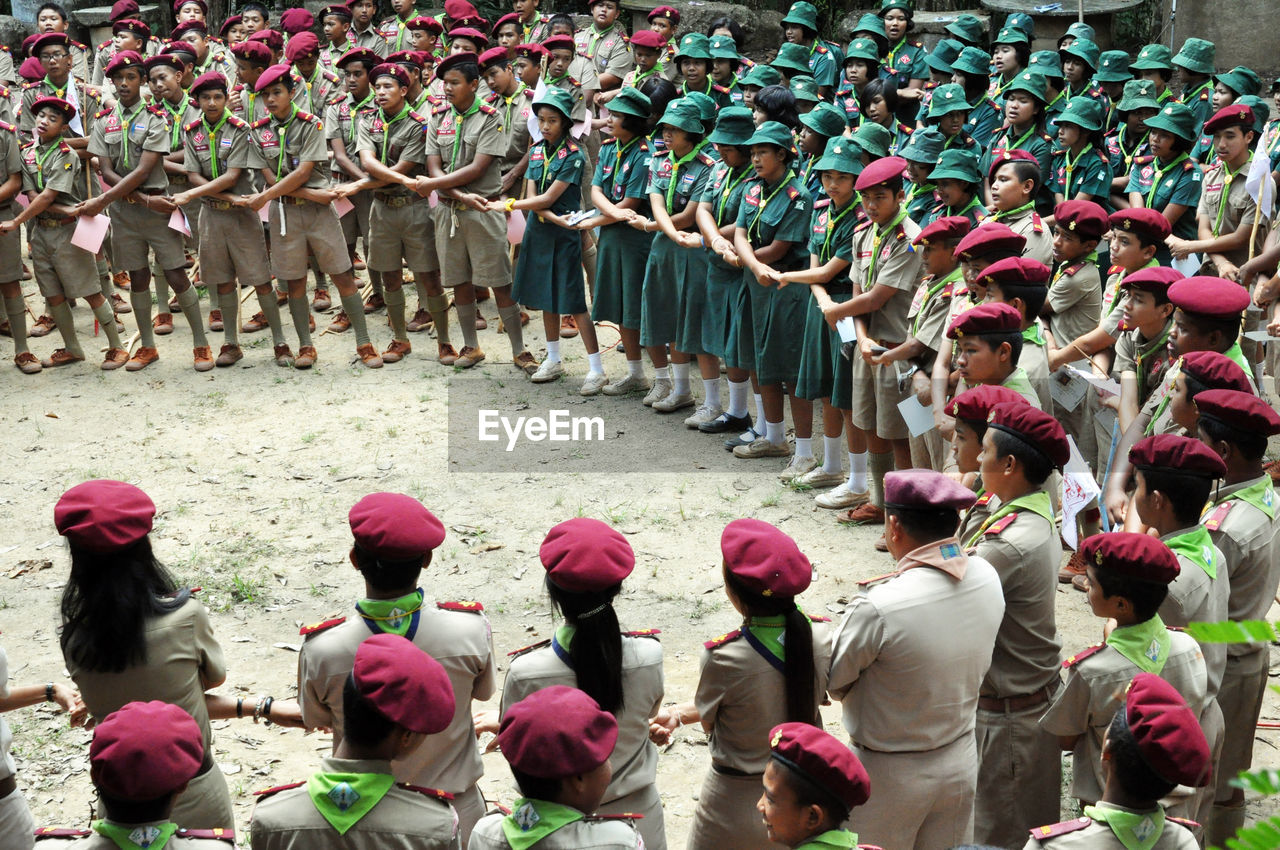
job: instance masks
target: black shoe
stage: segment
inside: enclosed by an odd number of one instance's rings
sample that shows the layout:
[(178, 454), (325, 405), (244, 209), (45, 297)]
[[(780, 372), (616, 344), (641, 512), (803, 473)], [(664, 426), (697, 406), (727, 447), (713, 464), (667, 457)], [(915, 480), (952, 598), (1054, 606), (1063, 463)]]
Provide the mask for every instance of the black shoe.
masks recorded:
[(752, 422), (749, 415), (738, 417), (731, 416), (727, 413), (723, 413), (710, 423), (704, 423), (698, 426), (699, 432), (710, 434), (735, 433), (739, 434), (752, 427)]
[(732, 451), (735, 447), (747, 445), (755, 440), (764, 436), (764, 434), (757, 432), (749, 426), (745, 431), (725, 441), (724, 446), (727, 451)]

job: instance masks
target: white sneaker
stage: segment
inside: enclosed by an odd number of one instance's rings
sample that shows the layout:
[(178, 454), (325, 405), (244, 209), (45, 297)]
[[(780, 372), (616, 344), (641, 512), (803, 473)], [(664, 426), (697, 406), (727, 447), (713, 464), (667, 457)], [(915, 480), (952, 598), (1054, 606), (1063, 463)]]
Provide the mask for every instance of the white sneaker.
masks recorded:
[(531, 377), (530, 380), (535, 383), (543, 383), (555, 381), (563, 375), (564, 371), (562, 362), (558, 361), (544, 360)]
[(869, 500), (869, 492), (859, 492), (852, 490), (847, 479), (843, 483), (831, 490), (820, 494), (815, 497), (815, 503), (820, 507), (830, 509), (845, 509), (855, 507)]
[(647, 406), (651, 406), (656, 402), (662, 400), (673, 391), (673, 385), (670, 379), (664, 378), (656, 378), (649, 392), (644, 398), (642, 403)]
[(823, 489), (836, 486), (842, 483), (847, 483), (848, 477), (841, 472), (827, 472), (819, 465), (808, 472), (796, 478), (794, 484), (816, 489)]
[(605, 388), (608, 383), (608, 379), (603, 373), (595, 372), (588, 372), (579, 391), (580, 395), (585, 396), (594, 396), (598, 394)]
[(629, 374), (625, 377), (614, 381), (606, 385), (603, 389), (604, 395), (613, 396), (621, 396), (650, 389), (649, 384), (643, 376), (635, 376)]
[(723, 414), (723, 410), (717, 406), (712, 406), (705, 403), (697, 407), (695, 412), (684, 420), (684, 424), (691, 429), (698, 429), (701, 425), (715, 421)]
[(691, 407), (695, 405), (695, 399), (691, 393), (687, 393), (677, 394), (674, 390), (665, 397), (653, 403), (652, 408), (655, 412), (668, 413), (687, 407)]
[(780, 444), (773, 443), (765, 437), (759, 437), (747, 445), (736, 446), (733, 450), (733, 455), (739, 458), (748, 459), (774, 457), (791, 457), (791, 448), (785, 441)]
[(789, 464), (779, 475), (779, 479), (784, 483), (788, 483), (810, 472), (818, 466), (815, 458), (811, 456), (807, 457), (793, 456)]

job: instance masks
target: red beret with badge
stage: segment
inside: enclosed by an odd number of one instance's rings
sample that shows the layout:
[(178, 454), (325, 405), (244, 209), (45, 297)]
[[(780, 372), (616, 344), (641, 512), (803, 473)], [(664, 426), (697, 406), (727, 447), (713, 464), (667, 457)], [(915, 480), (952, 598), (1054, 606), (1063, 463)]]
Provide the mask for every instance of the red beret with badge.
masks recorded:
[(49, 32), (37, 35), (32, 41), (30, 47), (30, 55), (38, 56), (44, 48), (52, 46), (58, 46), (66, 48), (70, 48), (70, 38), (67, 34), (59, 32)]
[(104, 70), (104, 76), (109, 79), (114, 75), (127, 68), (136, 68), (142, 74), (143, 58), (135, 51), (128, 50), (116, 53)]
[(1000, 385), (979, 385), (958, 394), (948, 401), (944, 409), (946, 414), (955, 418), (968, 421), (986, 423), (991, 407), (1003, 403), (1028, 403), (1024, 397), (1014, 390)]
[(1183, 275), (1178, 271), (1170, 267), (1158, 266), (1153, 266), (1141, 269), (1125, 276), (1120, 283), (1120, 289), (1130, 288), (1155, 294), (1167, 299), (1171, 285), (1183, 279)]
[(855, 189), (861, 192), (890, 181), (896, 178), (902, 179), (907, 166), (907, 161), (901, 157), (893, 156), (877, 160), (866, 166), (858, 176), (855, 185)]
[(203, 14), (208, 15), (208, 7), (205, 0), (174, 0), (173, 5), (173, 10), (175, 15), (179, 14), (183, 7), (189, 4), (197, 6)]
[(802, 722), (789, 722), (774, 727), (770, 734), (771, 757), (809, 780), (810, 784), (827, 791), (844, 805), (846, 815), (849, 810), (866, 803), (870, 796), (871, 784), (867, 771), (850, 747), (821, 728)]
[(1054, 417), (1028, 404), (1001, 403), (993, 407), (988, 415), (988, 426), (1012, 435), (1041, 452), (1059, 470), (1070, 460), (1070, 447), (1064, 429)]
[(95, 786), (110, 797), (127, 802), (146, 802), (161, 799), (182, 789), (199, 771), (204, 763), (205, 749), (200, 726), (186, 711), (176, 705), (159, 701), (141, 702), (134, 701), (106, 716), (95, 728), (89, 750), (92, 780)]
[(1182, 356), (1177, 367), (1181, 373), (1194, 379), (1209, 389), (1218, 390), (1232, 390), (1253, 395), (1253, 389), (1248, 376), (1241, 367), (1232, 360), (1221, 353), (1206, 350), (1191, 352)]
[(984, 286), (992, 285), (1033, 286), (1047, 286), (1051, 273), (1048, 267), (1033, 258), (1018, 256), (998, 260), (985, 268), (979, 277), (978, 283)]
[(517, 58), (524, 58), (529, 60), (534, 64), (540, 64), (543, 58), (548, 55), (548, 51), (542, 44), (523, 43), (515, 47), (515, 54)]
[(971, 224), (967, 216), (946, 216), (933, 221), (923, 229), (913, 242), (914, 245), (923, 246), (945, 242), (956, 242), (963, 239), (971, 230)]
[(495, 65), (502, 65), (509, 64), (510, 56), (507, 48), (498, 46), (489, 49), (480, 54), (478, 58), (478, 63), (482, 72), (489, 67)]
[(1130, 532), (1116, 531), (1091, 536), (1082, 542), (1080, 552), (1085, 562), (1095, 567), (1134, 579), (1168, 584), (1175, 580), (1181, 571), (1177, 558), (1164, 542), (1150, 535)]
[(369, 48), (357, 47), (346, 51), (335, 63), (336, 67), (343, 68), (350, 63), (359, 62), (365, 67), (366, 71), (370, 70), (382, 62), (381, 57)]
[(1168, 297), (1171, 302), (1184, 311), (1215, 318), (1227, 319), (1239, 316), (1249, 306), (1250, 298), (1248, 290), (1240, 284), (1217, 277), (1197, 276), (1179, 280), (1168, 289)]
[(448, 71), (460, 65), (470, 63), (478, 65), (478, 57), (476, 53), (470, 52), (460, 52), (448, 56), (438, 63), (435, 73), (437, 78), (443, 78)]
[(886, 473), (883, 484), (885, 507), (922, 510), (966, 510), (974, 504), (977, 497), (971, 490), (942, 473), (927, 469), (911, 469)]
[(37, 115), (42, 108), (49, 107), (58, 110), (63, 116), (66, 121), (70, 121), (76, 115), (76, 109), (74, 105), (63, 99), (50, 96), (43, 96), (36, 99), (31, 105), (31, 111), (32, 115)]
[(1217, 111), (1203, 124), (1202, 135), (1211, 136), (1230, 127), (1238, 126), (1248, 130), (1253, 129), (1255, 118), (1253, 111), (1247, 104), (1233, 104)]
[(124, 482), (106, 479), (98, 479), (84, 482), (66, 491), (55, 506), (55, 527), (76, 548), (95, 553), (110, 553), (125, 549), (147, 536), (152, 529), (156, 510), (154, 502), (141, 489)]
[(666, 18), (670, 20), (673, 26), (678, 26), (681, 19), (681, 13), (675, 8), (668, 5), (663, 5), (655, 8), (648, 13), (647, 18), (651, 23), (656, 18)]
[(546, 38), (541, 42), (541, 46), (549, 52), (559, 49), (564, 49), (576, 52), (576, 44), (571, 36), (567, 35), (556, 35)]
[(272, 58), (271, 52), (267, 45), (257, 41), (242, 41), (231, 47), (232, 56), (254, 65), (269, 66)]
[(192, 85), (189, 93), (191, 98), (197, 98), (202, 91), (221, 90), (224, 94), (229, 90), (226, 78), (217, 71), (207, 71), (196, 78)]
[(560, 685), (554, 685), (538, 690), (508, 708), (502, 719), (497, 739), (500, 749), (513, 769), (533, 777), (555, 779), (589, 773), (605, 762), (613, 752), (618, 736), (617, 722), (613, 715), (601, 709), (594, 699), (579, 689)]
[(311, 30), (315, 25), (315, 19), (311, 12), (303, 7), (287, 8), (281, 15), (280, 24), (283, 31), (291, 36)]
[(1019, 256), (1026, 246), (1026, 237), (1013, 231), (1009, 226), (999, 222), (984, 222), (963, 237), (953, 253), (956, 258), (963, 261), (970, 261), (986, 257), (993, 254), (999, 254), (1003, 256)]
[(112, 29), (113, 35), (117, 34), (128, 33), (132, 34), (144, 42), (151, 37), (151, 31), (149, 26), (145, 23), (139, 20), (128, 18), (116, 20), (113, 24)]
[(444, 526), (419, 500), (407, 495), (388, 492), (377, 492), (366, 495), (349, 510), (348, 520), (356, 544), (375, 557), (391, 561), (404, 561), (422, 557), (440, 546), (446, 535)]
[(405, 22), (406, 29), (413, 31), (426, 31), (438, 35), (443, 33), (443, 26), (435, 17), (419, 15)]
[(984, 302), (966, 310), (953, 320), (947, 330), (947, 338), (958, 339), (968, 336), (979, 336), (987, 334), (1004, 334), (1021, 331), (1023, 318), (1021, 313), (1011, 305), (1001, 302)]
[(1151, 673), (1138, 673), (1128, 685), (1123, 708), (1125, 722), (1137, 745), (1142, 759), (1155, 774), (1169, 783), (1198, 787), (1208, 786), (1211, 778), (1212, 758), (1208, 743), (1199, 721), (1178, 690), (1159, 676)]
[(271, 50), (275, 52), (281, 51), (284, 46), (284, 39), (282, 34), (272, 29), (267, 29), (255, 32), (249, 35), (246, 40), (263, 43)]
[(1136, 233), (1144, 243), (1149, 245), (1162, 243), (1172, 233), (1169, 221), (1160, 211), (1144, 207), (1134, 207), (1112, 213), (1109, 217), (1110, 230)]
[(807, 589), (812, 580), (813, 566), (792, 538), (770, 523), (750, 518), (733, 520), (725, 527), (721, 537), (721, 551), (726, 569), (751, 591), (769, 597), (794, 597)]
[(254, 86), (255, 92), (261, 93), (271, 86), (279, 82), (288, 83), (291, 90), (292, 86), (291, 66), (286, 64), (279, 64), (268, 67), (260, 76)]
[[(205, 22), (198, 20), (189, 20), (181, 23), (174, 27), (170, 35), (171, 41), (180, 41), (185, 34), (193, 32), (200, 34), (202, 36), (207, 36), (208, 31)], [(192, 0), (186, 0), (186, 2), (192, 2)]]
[(322, 17), (334, 17), (349, 22), (353, 20), (353, 13), (349, 6), (342, 4), (332, 4), (324, 8), (322, 12)]
[(408, 72), (399, 64), (392, 62), (385, 62), (372, 69), (369, 74), (371, 80), (375, 80), (380, 77), (390, 77), (396, 81), (400, 86), (407, 88), (410, 84), (410, 80)]
[(998, 156), (994, 156), (988, 173), (988, 182), (992, 181), (1000, 167), (1011, 162), (1025, 162), (1036, 163), (1038, 166), (1038, 161), (1034, 155), (1024, 149), (1002, 150)]
[(478, 49), (484, 49), (489, 43), (489, 39), (484, 33), (477, 29), (470, 27), (459, 27), (449, 31), (447, 35), (450, 41), (460, 38), (469, 39)]
[(143, 63), (145, 70), (148, 75), (154, 70), (158, 68), (169, 68), (179, 73), (183, 72), (184, 66), (184, 62), (179, 56), (169, 53), (161, 53), (146, 58)]
[(638, 30), (630, 39), (630, 43), (632, 47), (640, 47), (657, 50), (662, 48), (666, 43), (662, 36), (655, 31), (651, 30)]
[(1194, 403), (1201, 418), (1210, 418), (1239, 431), (1253, 435), (1272, 436), (1280, 433), (1280, 416), (1265, 400), (1250, 392), (1221, 389), (1204, 390), (1195, 396)]
[(1071, 199), (1058, 204), (1054, 211), (1056, 226), (1059, 230), (1065, 229), (1082, 241), (1098, 240), (1111, 228), (1107, 212), (1103, 207), (1092, 201)]
[(381, 633), (365, 638), (356, 650), (352, 674), (356, 690), (384, 717), (408, 731), (423, 734), (434, 734), (447, 729), (455, 713), (455, 698), (450, 679), (441, 664), (412, 642), (397, 634)]
[(1224, 477), (1227, 471), (1224, 463), (1220, 457), (1199, 440), (1172, 434), (1158, 434), (1140, 440), (1129, 450), (1129, 460), (1132, 466), (1139, 469), (1156, 468), (1177, 474), (1216, 479)]
[(619, 584), (633, 571), (635, 564), (634, 552), (624, 536), (606, 523), (591, 518), (579, 517), (558, 524), (549, 531), (540, 547), (539, 556), (550, 580), (558, 587), (571, 592), (599, 592)]
[(308, 30), (297, 33), (290, 38), (285, 50), (285, 57), (289, 62), (294, 63), (307, 56), (318, 53), (320, 48), (319, 38), (312, 32)]
[(493, 24), (491, 30), (491, 34), (495, 39), (499, 30), (508, 23), (516, 25), (518, 29), (522, 26), (519, 13), (512, 12), (501, 16)]

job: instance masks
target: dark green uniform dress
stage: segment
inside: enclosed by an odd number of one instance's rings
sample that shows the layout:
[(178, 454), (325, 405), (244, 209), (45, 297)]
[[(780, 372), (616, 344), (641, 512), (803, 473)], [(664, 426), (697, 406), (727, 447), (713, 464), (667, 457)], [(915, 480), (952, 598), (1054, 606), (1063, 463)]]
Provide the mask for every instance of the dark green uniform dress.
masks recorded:
[(925, 61), (929, 54), (921, 41), (913, 39), (908, 35), (902, 38), (888, 53), (879, 70), (879, 78), (896, 82), (898, 88), (905, 88), (911, 79), (929, 80), (929, 69)]
[(909, 217), (918, 224), (923, 226), (922, 222), (929, 216), (934, 214), (943, 206), (936, 193), (936, 185), (932, 183), (916, 184), (908, 182), (906, 186), (905, 201)]
[(967, 205), (954, 208), (943, 203), (929, 213), (918, 223), (922, 229), (940, 218), (954, 216), (964, 216), (969, 219), (971, 228), (975, 228), (987, 217), (988, 212), (977, 197), (973, 197)]
[[(600, 227), (597, 248), (597, 280), (592, 309), (592, 321), (609, 321), (626, 328), (637, 329), (641, 326), (641, 301), (645, 264), (654, 235), (639, 231), (622, 222)], [(647, 192), (650, 166), (651, 146), (647, 138), (637, 137), (625, 144), (610, 139), (601, 145), (593, 182), (612, 203), (617, 204), (628, 198), (638, 198), (637, 214), (646, 217), (651, 216)]]
[[(705, 353), (701, 347), (701, 319), (706, 293), (706, 252), (701, 249), (690, 250), (678, 246), (659, 231), (654, 237), (646, 266), (642, 290), (641, 345), (650, 346), (674, 343), (678, 351), (693, 354)], [(682, 212), (689, 203), (701, 198), (714, 163), (702, 143), (681, 160), (669, 151), (652, 156), (648, 192), (664, 196), (667, 213), (673, 216)], [(685, 230), (696, 232), (696, 226), (691, 223)]]
[(965, 127), (965, 132), (983, 149), (988, 148), (992, 138), (1001, 125), (1003, 120), (1000, 108), (991, 97), (983, 97), (979, 103), (971, 108)]
[(1130, 172), (1126, 192), (1143, 194), (1144, 206), (1161, 212), (1170, 204), (1177, 204), (1189, 207), (1172, 227), (1172, 235), (1185, 239), (1196, 239), (1198, 234), (1196, 218), (1196, 211), (1201, 195), (1203, 173), (1185, 152), (1166, 164), (1150, 156), (1137, 156)]
[[(815, 299), (810, 293), (806, 310), (801, 361), (796, 389), (796, 396), (809, 400), (829, 398), (833, 407), (848, 411), (852, 403), (851, 390), (852, 370), (850, 361), (842, 355), (840, 335), (829, 327)], [(819, 265), (824, 265), (835, 257), (852, 263), (853, 233), (859, 223), (858, 206), (856, 199), (840, 210), (828, 205), (822, 208), (815, 206), (808, 248), (810, 254), (817, 257)], [(842, 303), (852, 298), (852, 283), (845, 269), (823, 285), (833, 302)], [(801, 288), (793, 284), (787, 288)]]
[(1149, 154), (1146, 133), (1131, 134), (1126, 126), (1122, 126), (1113, 132), (1108, 134), (1105, 138), (1112, 179), (1124, 176), (1128, 178), (1133, 165), (1137, 157)]
[[(535, 309), (558, 314), (578, 314), (586, 312), (585, 285), (582, 267), (581, 238), (578, 232), (544, 221), (536, 212), (530, 212), (515, 273), (512, 297), (519, 303)], [(525, 178), (533, 181), (538, 194), (545, 192), (554, 182), (562, 181), (570, 184), (551, 206), (550, 212), (562, 215), (581, 209), (581, 180), (584, 163), (583, 155), (574, 141), (566, 138), (550, 148), (545, 141), (538, 142), (532, 149)]]
[[(792, 243), (786, 255), (771, 264), (777, 271), (790, 271), (807, 268), (809, 255), (808, 244), (812, 207), (812, 199), (792, 170), (775, 185), (767, 186), (758, 178), (751, 181), (746, 191), (736, 225), (745, 229), (751, 245), (758, 250), (778, 240)], [(807, 287), (792, 285), (782, 289), (762, 286), (748, 270), (743, 270), (744, 289), (765, 291), (768, 300), (762, 305), (757, 302), (751, 307), (755, 340), (755, 371), (760, 384), (786, 383), (794, 386), (799, 373), (806, 308), (812, 297)]]
[(1075, 199), (1081, 192), (1089, 194), (1094, 202), (1100, 205), (1109, 213), (1113, 211), (1110, 201), (1110, 182), (1113, 176), (1106, 152), (1089, 145), (1074, 158), (1066, 148), (1060, 148), (1053, 153), (1050, 182), (1052, 191), (1063, 194), (1066, 200)]
[[(743, 284), (742, 270), (728, 264), (717, 254), (708, 250), (707, 257), (706, 298), (702, 321), (702, 341), (705, 352), (724, 358), (728, 366), (750, 370), (754, 368), (754, 357), (743, 363), (738, 356), (735, 318)], [(714, 166), (700, 201), (710, 204), (713, 217), (719, 228), (736, 221), (746, 187), (754, 172), (749, 162), (735, 170), (720, 161)]]
[(1006, 151), (1023, 150), (1035, 157), (1041, 168), (1040, 190), (1037, 196), (1037, 211), (1046, 214), (1052, 211), (1054, 204), (1052, 194), (1048, 187), (1050, 179), (1054, 145), (1052, 138), (1037, 126), (1033, 126), (1021, 134), (1015, 135), (1012, 127), (1001, 129), (993, 136), (985, 154), (980, 159), (979, 170), (984, 179), (989, 175), (992, 163)]

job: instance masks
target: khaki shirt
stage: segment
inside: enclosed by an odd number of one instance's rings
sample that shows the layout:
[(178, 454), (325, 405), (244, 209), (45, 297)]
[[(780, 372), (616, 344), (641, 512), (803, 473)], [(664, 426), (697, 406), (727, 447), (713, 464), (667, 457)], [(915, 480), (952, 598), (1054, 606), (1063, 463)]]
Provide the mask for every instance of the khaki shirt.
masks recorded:
[[(93, 132), (89, 139), (88, 150), (90, 154), (108, 159), (117, 175), (124, 177), (136, 168), (144, 152), (157, 152), (162, 158), (171, 152), (168, 125), (163, 109), (153, 105), (144, 105), (141, 101), (128, 110), (120, 103), (94, 121)], [(161, 191), (167, 190), (169, 183), (162, 161), (158, 161), (137, 189)]]
[(304, 79), (302, 86), (305, 97), (302, 105), (306, 109), (316, 115), (324, 115), (330, 102), (347, 96), (341, 84), (341, 79), (337, 74), (318, 65), (313, 79), (309, 80)]
[[(1251, 228), (1257, 211), (1257, 204), (1250, 196), (1245, 184), (1250, 168), (1250, 163), (1245, 163), (1233, 177), (1224, 202), (1226, 167), (1220, 160), (1205, 172), (1200, 200), (1196, 212), (1197, 218), (1207, 218), (1215, 238), (1235, 232), (1243, 225), (1246, 229)], [(1247, 243), (1232, 251), (1220, 253), (1237, 266), (1244, 264), (1249, 258), (1262, 252), (1268, 229), (1268, 224), (1260, 222), (1252, 252)]]
[(963, 278), (945, 285), (931, 297), (927, 297), (929, 288), (937, 284), (930, 274), (922, 280), (914, 296), (908, 317), (909, 327), (913, 327), (912, 336), (927, 347), (927, 351), (916, 358), (922, 370), (930, 372), (945, 337), (952, 302), (957, 291), (965, 292)]
[(1037, 408), (1043, 411), (1053, 411), (1052, 398), (1049, 384), (1050, 378), (1046, 348), (1024, 337), (1022, 349), (1017, 366), (1024, 371), (1038, 399)]
[[(1280, 582), (1280, 566), (1277, 562), (1277, 554), (1280, 550), (1280, 517), (1276, 516), (1275, 505), (1271, 517), (1254, 504), (1234, 497), (1240, 491), (1258, 484), (1265, 478), (1257, 478), (1222, 487), (1215, 491), (1217, 502), (1207, 510), (1201, 521), (1224, 556), (1228, 573), (1228, 618), (1237, 621), (1265, 619)], [(1228, 644), (1228, 656), (1243, 656), (1266, 650), (1267, 643)]]
[(380, 57), (385, 58), (390, 52), (388, 43), (378, 30), (377, 26), (371, 23), (367, 29), (363, 31), (358, 30), (353, 24), (348, 33), (352, 43), (352, 47), (368, 48), (374, 52)]
[[(101, 90), (77, 80), (73, 77), (68, 83), (68, 89), (56, 90), (43, 80), (23, 84), (21, 102), (18, 109), (17, 124), (24, 133), (28, 133), (34, 129), (35, 117), (32, 111), (32, 106), (37, 99), (47, 96), (54, 96), (70, 100), (68, 96), (74, 92), (74, 100), (73, 104), (76, 108), (76, 115), (68, 125), (67, 134), (71, 136), (87, 137), (91, 135), (95, 119), (104, 107), (104, 95)], [(74, 129), (77, 125), (84, 132), (78, 132)]]
[[(982, 557), (962, 556), (963, 571), (959, 576), (924, 562), (951, 547), (960, 553), (960, 542), (950, 537), (908, 554), (898, 564), (899, 573), (853, 598), (833, 639), (828, 693), (843, 703), (842, 723), (856, 745), (883, 752), (922, 752), (945, 746), (974, 730), (980, 682), (991, 660), (991, 652), (1004, 608), (997, 572)], [(954, 627), (938, 628), (940, 622), (958, 624)]]
[(501, 187), (501, 159), (507, 152), (507, 141), (504, 135), (501, 116), (493, 107), (477, 100), (474, 112), (460, 116), (450, 104), (444, 103), (432, 110), (425, 133), (425, 152), (427, 157), (440, 156), (443, 173), (448, 174), (468, 166), (478, 155), (488, 155), (494, 158), (479, 178), (454, 189), (460, 192), (475, 193), (487, 198), (496, 197)]
[(1002, 217), (997, 220), (1005, 224), (1015, 232), (1025, 237), (1027, 241), (1021, 255), (1034, 259), (1051, 268), (1053, 263), (1052, 256), (1052, 236), (1037, 213), (1029, 210), (1017, 216)]
[(208, 48), (204, 63), (195, 69), (194, 74), (196, 78), (209, 71), (216, 71), (223, 76), (230, 87), (237, 82), (237, 74), (235, 62), (229, 50), (222, 48), (211, 43)]
[[(249, 164), (249, 152), (252, 145), (248, 123), (233, 115), (228, 115), (225, 122), (212, 133), (202, 118), (184, 125), (184, 168), (187, 172), (198, 174), (208, 180), (222, 176), (228, 169), (235, 168), (241, 169), (240, 177), (228, 193), (243, 195), (252, 193), (252, 170)], [(214, 175), (213, 168), (215, 154), (217, 158), (218, 174)]]
[(578, 53), (592, 60), (597, 74), (609, 73), (621, 79), (635, 66), (625, 26), (620, 21), (616, 21), (613, 26), (602, 34), (596, 32), (594, 24), (589, 24), (584, 28), (575, 33), (575, 42)]
[(1048, 320), (1049, 329), (1059, 348), (1065, 347), (1072, 341), (1097, 327), (1101, 316), (1102, 300), (1102, 284), (1097, 264), (1085, 261), (1078, 261), (1062, 268), (1055, 275), (1049, 288), (1046, 302), (1054, 313)]
[[(874, 285), (885, 285), (897, 290), (880, 309), (864, 316), (870, 336), (878, 342), (899, 344), (907, 339), (911, 330), (908, 316), (920, 276), (923, 255), (911, 247), (921, 228), (909, 218), (905, 218), (877, 242), (877, 225), (869, 221), (859, 226), (853, 235), (853, 259), (848, 277), (854, 283), (854, 294), (870, 291)], [(873, 261), (873, 251), (878, 254)]]
[[(1032, 829), (1030, 838), (1022, 850), (1040, 850), (1045, 847), (1054, 850), (1127, 850), (1125, 846), (1108, 825), (1083, 817), (1069, 822)], [(1192, 831), (1182, 824), (1166, 818), (1163, 830), (1150, 850), (1197, 850), (1199, 845)], [(1108, 808), (1123, 808), (1109, 803), (1099, 804)]]
[(509, 99), (494, 92), (487, 99), (487, 103), (500, 113), (502, 121), (502, 133), (507, 142), (506, 152), (502, 158), (500, 165), (501, 173), (505, 175), (521, 160), (532, 143), (528, 123), (532, 113), (532, 105), (534, 98), (534, 90), (525, 86)]
[[(75, 151), (60, 138), (54, 144), (58, 147), (57, 151), (49, 152), (47, 147), (39, 148), (32, 143), (24, 144), (21, 150), (20, 165), (23, 175), (23, 191), (39, 193), (46, 188), (54, 188), (58, 193), (54, 203), (72, 206), (84, 200), (86, 196), (85, 180), (81, 179), (82, 163)], [(40, 217), (62, 218), (47, 212)], [(9, 158), (6, 152), (4, 168), (8, 168)]]
[[(451, 804), (427, 792), (396, 785), (365, 815), (341, 836), (318, 810), (308, 794), (306, 783), (260, 797), (253, 811), (249, 844), (255, 850), (462, 850), (456, 815)], [(322, 763), (322, 771), (332, 773), (391, 773), (391, 765), (388, 761), (326, 758)]]
[[(611, 758), (613, 777), (602, 802), (607, 803), (654, 784), (658, 757), (657, 749), (648, 739), (649, 719), (660, 709), (664, 692), (661, 645), (654, 637), (623, 636), (622, 668), (624, 705), (618, 715), (618, 736)], [(535, 691), (554, 685), (577, 687), (576, 673), (547, 645), (538, 645), (512, 659), (505, 681), (501, 702), (502, 715), (513, 705)]]
[(554, 81), (547, 81), (547, 86), (561, 89), (571, 95), (572, 101), (570, 120), (574, 126), (580, 125), (586, 117), (587, 107), (585, 92), (589, 90), (580, 82), (578, 77), (570, 73)]
[[(1182, 628), (1193, 622), (1217, 623), (1227, 619), (1229, 607), (1229, 567), (1215, 545), (1215, 554), (1218, 560), (1218, 574), (1212, 580), (1205, 571), (1180, 553), (1175, 552), (1180, 566), (1180, 573), (1169, 586), (1167, 597), (1157, 612), (1168, 626)], [(1208, 693), (1211, 698), (1217, 695), (1224, 674), (1227, 655), (1227, 645), (1219, 643), (1202, 644), (1208, 675)], [(1161, 540), (1166, 542), (1186, 529), (1161, 536)]]
[[(472, 724), (472, 700), (487, 700), (496, 692), (496, 668), (489, 621), (480, 607), (472, 611), (450, 610), (429, 602), (420, 611), (419, 624), (411, 640), (444, 667), (454, 691), (455, 713), (447, 730), (430, 736), (409, 756), (391, 766), (398, 780), (460, 794), (472, 786), (484, 774)], [(362, 619), (356, 616), (336, 626), (307, 634), (298, 660), (298, 695), (303, 721), (308, 728), (331, 727), (335, 751), (342, 740), (343, 689), (360, 643), (374, 633)]]
[[(752, 774), (762, 774), (770, 759), (768, 736), (773, 727), (787, 721), (784, 674), (765, 658), (737, 630), (704, 645), (695, 700), (704, 727), (710, 727), (710, 751), (713, 764)], [(815, 706), (825, 699), (830, 649), (830, 625), (823, 622), (811, 622), (815, 679)]]
[(979, 476), (974, 483), (975, 490), (979, 495), (974, 505), (964, 513), (956, 536), (962, 543), (972, 538), (978, 531), (982, 524), (998, 507), (1000, 503), (998, 498), (993, 493), (981, 491), (981, 480)]
[[(358, 119), (376, 112), (378, 108), (370, 97), (357, 108), (351, 96), (347, 95), (341, 99), (330, 103), (327, 108), (324, 121), (326, 143), (336, 139), (341, 139), (348, 157), (358, 165), (358, 157), (356, 151), (356, 144), (358, 140)], [(343, 180), (353, 179), (353, 176), (339, 170), (336, 163), (332, 163), (333, 173)]]
[[(643, 850), (644, 844), (630, 819), (589, 817), (558, 829), (534, 845), (539, 850)], [(506, 850), (510, 848), (503, 829), (503, 822), (507, 816), (501, 813), (494, 813), (482, 818), (475, 826), (468, 845), (468, 850)]]
[(322, 189), (329, 188), (330, 180), (327, 167), (328, 157), (322, 121), (315, 116), (299, 109), (292, 119), (282, 124), (273, 117), (261, 119), (251, 125), (250, 130), (254, 144), (250, 146), (249, 159), (250, 168), (272, 171), (278, 181), (304, 162), (318, 163), (312, 169), (305, 184), (307, 188)]
[[(359, 117), (355, 154), (368, 151), (390, 168), (405, 160), (416, 165), (408, 172), (409, 177), (425, 174), (425, 160), (424, 129), (426, 118), (410, 110), (388, 126), (383, 112), (379, 109)], [(406, 187), (396, 184), (391, 184), (375, 190), (380, 195), (409, 195), (414, 193)]]

